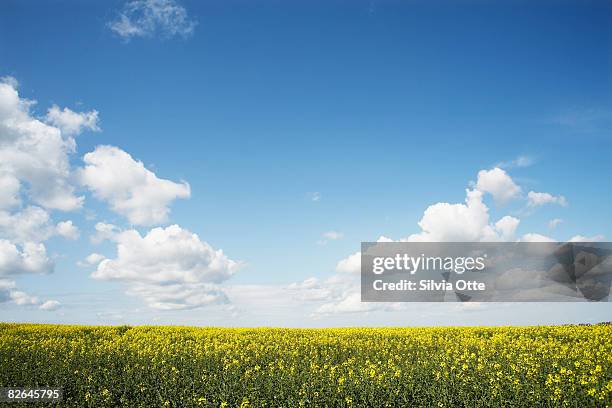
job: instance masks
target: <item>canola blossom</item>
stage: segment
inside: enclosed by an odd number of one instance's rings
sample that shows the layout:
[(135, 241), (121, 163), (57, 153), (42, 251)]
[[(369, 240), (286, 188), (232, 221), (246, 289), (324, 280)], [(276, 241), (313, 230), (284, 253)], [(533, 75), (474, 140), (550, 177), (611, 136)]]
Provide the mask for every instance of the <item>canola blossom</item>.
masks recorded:
[(612, 405), (612, 325), (521, 327), (366, 328), (315, 329), (148, 327), (102, 327), (14, 324), (0, 324), (0, 387), (62, 386), (65, 400), (48, 406), (119, 407), (401, 407), (409, 406), (436, 407), (540, 406), (545, 407), (604, 407)]

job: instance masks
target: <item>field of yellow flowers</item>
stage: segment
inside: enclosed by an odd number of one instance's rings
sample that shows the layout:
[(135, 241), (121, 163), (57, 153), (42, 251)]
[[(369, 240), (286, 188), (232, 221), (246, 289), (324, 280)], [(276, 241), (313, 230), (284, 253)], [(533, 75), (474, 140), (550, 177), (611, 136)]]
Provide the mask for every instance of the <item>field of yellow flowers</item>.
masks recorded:
[(313, 407), (388, 406), (459, 407), (502, 406), (506, 407), (543, 406), (599, 407), (612, 405), (612, 329), (611, 325), (483, 328), (283, 329), (244, 329), (165, 327), (100, 327), (16, 324), (0, 324), (0, 386), (63, 386), (65, 400), (59, 406), (117, 407), (217, 407), (254, 406)]

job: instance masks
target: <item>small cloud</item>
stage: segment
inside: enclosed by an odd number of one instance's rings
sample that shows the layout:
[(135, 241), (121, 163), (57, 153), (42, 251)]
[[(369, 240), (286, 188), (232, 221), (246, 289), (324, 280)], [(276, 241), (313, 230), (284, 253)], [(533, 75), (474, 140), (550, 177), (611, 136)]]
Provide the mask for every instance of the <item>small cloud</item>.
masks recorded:
[(192, 35), (198, 22), (189, 17), (186, 9), (174, 0), (133, 0), (125, 3), (122, 9), (118, 14), (117, 18), (107, 24), (110, 30), (117, 34), (122, 38), (127, 41), (134, 37), (149, 38), (158, 35), (163, 38), (181, 37), (186, 38)]
[(550, 237), (546, 236), (536, 233), (526, 233), (520, 240), (520, 242), (556, 242), (556, 240)]
[(46, 311), (53, 311), (59, 308), (61, 304), (58, 301), (54, 300), (49, 300), (39, 305), (39, 309)]
[(87, 112), (75, 112), (68, 108), (60, 109), (57, 105), (53, 105), (48, 111), (45, 120), (47, 123), (60, 129), (63, 135), (74, 136), (80, 134), (85, 130), (100, 131), (99, 122), (98, 111), (94, 110)]
[(527, 196), (528, 202), (528, 207), (536, 207), (548, 204), (556, 204), (562, 206), (566, 206), (567, 202), (564, 196), (560, 195), (559, 196), (555, 196), (549, 193), (543, 192), (538, 192), (530, 191)]
[(503, 205), (512, 199), (519, 197), (521, 189), (504, 170), (498, 167), (496, 167), (490, 170), (483, 170), (479, 171), (476, 184), (475, 186), (477, 190), (484, 193), (486, 192), (492, 195), (496, 203)]
[(580, 235), (576, 235), (571, 238), (570, 238), (569, 242), (601, 242), (605, 240), (605, 236), (604, 236), (600, 234), (593, 236), (589, 237)]
[(555, 219), (550, 220), (548, 224), (548, 228), (550, 229), (554, 229), (555, 228), (563, 222), (563, 220), (559, 218), (555, 218)]
[(48, 311), (55, 310), (60, 306), (60, 302), (53, 300), (48, 300), (44, 302), (41, 302), (38, 297), (30, 295), (25, 292), (18, 290), (12, 290), (16, 287), (13, 281), (0, 280), (0, 302), (10, 300), (19, 306), (34, 307), (38, 307), (39, 309)]
[(38, 298), (34, 296), (31, 296), (26, 293), (22, 291), (11, 291), (10, 296), (11, 300), (16, 304), (22, 306), (33, 305), (37, 305), (39, 302)]
[(311, 201), (315, 202), (319, 202), (321, 199), (321, 193), (319, 192), (308, 192), (307, 195)]
[(120, 228), (113, 224), (101, 222), (97, 222), (94, 227), (96, 232), (90, 236), (90, 241), (94, 244), (98, 244), (106, 240), (111, 240), (120, 232), (121, 232)]
[(495, 167), (504, 168), (508, 169), (520, 167), (528, 167), (534, 164), (535, 160), (531, 157), (526, 155), (521, 155), (510, 161), (502, 162), (498, 163)]
[(74, 240), (78, 239), (80, 235), (79, 230), (76, 226), (73, 225), (72, 221), (68, 220), (69, 221), (65, 221), (59, 222), (56, 226), (56, 233), (60, 236), (65, 237), (63, 238)]
[(106, 258), (102, 255), (97, 253), (92, 253), (85, 258), (85, 262), (90, 265), (96, 265), (100, 263), (101, 261), (105, 259)]
[(323, 239), (316, 242), (320, 245), (324, 245), (328, 243), (326, 242), (342, 239), (344, 235), (343, 233), (335, 231), (331, 230), (333, 231), (328, 231), (322, 234)]
[(343, 233), (335, 231), (332, 230), (332, 231), (325, 232), (323, 235), (324, 238), (328, 240), (338, 240), (343, 238)]

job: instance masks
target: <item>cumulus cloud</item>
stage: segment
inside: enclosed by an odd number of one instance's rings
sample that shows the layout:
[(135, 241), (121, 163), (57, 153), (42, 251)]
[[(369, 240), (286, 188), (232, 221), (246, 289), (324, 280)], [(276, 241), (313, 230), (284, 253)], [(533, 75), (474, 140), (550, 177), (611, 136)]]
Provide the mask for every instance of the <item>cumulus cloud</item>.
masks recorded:
[(39, 307), (39, 309), (46, 311), (52, 311), (57, 310), (60, 306), (61, 305), (59, 301), (53, 300), (49, 300), (42, 303)]
[(338, 262), (336, 266), (336, 271), (342, 273), (351, 273), (356, 274), (360, 272), (361, 264), (361, 252), (358, 251), (343, 259)]
[(69, 220), (59, 222), (56, 226), (56, 230), (57, 234), (63, 237), (68, 239), (75, 240), (79, 238), (80, 234), (78, 228)]
[(17, 275), (29, 273), (48, 273), (52, 272), (54, 265), (47, 255), (45, 246), (41, 243), (26, 242), (25, 244), (19, 246), (6, 239), (0, 239), (0, 277), (4, 276)]
[(422, 231), (416, 234), (410, 235), (406, 240), (412, 242), (475, 241), (501, 241), (510, 239), (519, 223), (517, 218), (505, 216), (494, 224), (490, 224), (488, 207), (483, 203), (483, 194), (480, 190), (468, 190), (466, 192), (465, 204), (461, 203), (452, 204), (448, 203), (437, 203), (430, 206), (426, 209), (422, 218), (418, 224)]
[[(465, 203), (438, 203), (428, 206), (418, 224), (422, 230), (398, 241), (405, 242), (486, 242), (513, 241), (520, 222), (518, 218), (507, 215), (494, 222), (490, 220), (489, 209), (483, 201), (484, 193), (490, 193), (496, 201), (502, 203), (519, 196), (521, 190), (505, 172), (498, 167), (491, 170), (483, 170), (478, 173), (478, 182), (474, 184), (473, 189), (467, 189)], [(335, 274), (323, 281), (313, 278), (290, 285), (290, 289), (300, 293), (295, 298), (319, 302), (319, 306), (315, 309), (314, 315), (359, 312), (396, 308), (398, 304), (390, 303), (373, 304), (360, 302), (359, 274), (361, 266), (361, 252), (356, 252), (337, 262)], [(553, 238), (537, 233), (526, 233), (518, 241), (529, 242), (556, 242)], [(552, 200), (546, 196), (530, 194), (532, 199), (547, 202), (554, 201), (560, 204), (566, 201), (558, 196)], [(586, 237), (582, 236), (574, 236), (571, 241), (603, 241), (603, 236)], [(377, 242), (393, 242), (390, 238), (381, 236)]]
[(42, 310), (55, 310), (60, 306), (60, 302), (53, 300), (42, 302), (35, 296), (33, 296), (23, 291), (16, 289), (15, 281), (4, 279), (0, 279), (0, 303), (7, 302), (12, 302), (19, 306), (37, 306)]
[(496, 167), (490, 170), (480, 170), (477, 177), (476, 187), (478, 191), (489, 193), (492, 195), (496, 203), (504, 204), (511, 200), (520, 196), (521, 189), (504, 170), (498, 167)]
[(569, 242), (600, 242), (605, 240), (605, 236), (600, 234), (592, 236), (590, 236), (576, 235), (571, 238), (570, 238)]
[(543, 192), (538, 192), (530, 191), (527, 195), (528, 202), (528, 206), (533, 207), (541, 206), (547, 204), (556, 204), (562, 206), (566, 206), (567, 202), (564, 196), (555, 196), (549, 193)]
[(16, 206), (20, 204), (21, 200), (19, 195), (20, 191), (20, 183), (18, 179), (13, 175), (9, 173), (0, 173), (0, 209), (4, 209)]
[(98, 244), (103, 241), (107, 240), (111, 240), (122, 230), (114, 224), (99, 222), (94, 225), (95, 233), (90, 236), (90, 241), (95, 244)]
[(75, 151), (75, 133), (67, 134), (60, 128), (44, 122), (31, 114), (30, 108), (35, 102), (20, 97), (15, 82), (5, 78), (0, 84), (0, 185), (7, 188), (0, 193), (0, 205), (4, 207), (19, 204), (19, 190), (27, 186), (26, 192), (34, 203), (47, 208), (67, 211), (82, 207), (83, 198), (74, 194), (74, 188), (69, 181), (71, 175), (69, 161), (69, 155)]
[(522, 242), (556, 242), (556, 240), (550, 237), (541, 234), (535, 233), (527, 233), (522, 236), (520, 240)]
[(12, 291), (10, 294), (10, 299), (15, 303), (18, 305), (22, 306), (33, 305), (38, 305), (39, 301), (37, 297), (33, 296), (31, 296), (22, 291)]
[(85, 260), (86, 262), (91, 265), (96, 265), (100, 263), (105, 257), (102, 255), (97, 253), (93, 253), (89, 255), (85, 258)]
[[(494, 223), (490, 221), (489, 210), (482, 200), (483, 192), (476, 190), (467, 189), (465, 203), (436, 203), (427, 208), (418, 224), (422, 231), (399, 240), (403, 242), (477, 242), (508, 241), (513, 239), (520, 220), (511, 216), (505, 216)], [(326, 302), (316, 309), (315, 314), (347, 313), (372, 310), (376, 307), (386, 308), (394, 305), (382, 305), (374, 306), (370, 304), (363, 306), (359, 304), (359, 285), (358, 278), (361, 267), (361, 252), (358, 251), (339, 261), (336, 266), (336, 273), (320, 287), (328, 290)], [(391, 242), (394, 240), (381, 235), (376, 242)]]
[(55, 235), (58, 235), (68, 239), (77, 239), (79, 235), (78, 228), (73, 225), (72, 221), (63, 221), (53, 226), (51, 218), (48, 212), (42, 208), (34, 206), (29, 206), (20, 211), (12, 213), (5, 211), (0, 211), (0, 236), (18, 243), (33, 242), (42, 242)]
[(41, 242), (49, 238), (54, 233), (54, 228), (51, 224), (51, 220), (48, 212), (42, 208), (35, 206), (30, 206), (18, 212), (12, 213), (4, 211), (0, 211), (0, 236), (7, 239), (22, 243), (30, 241), (35, 242)]
[(132, 224), (141, 225), (152, 225), (166, 222), (170, 211), (169, 206), (172, 201), (179, 198), (188, 198), (190, 194), (190, 187), (186, 182), (178, 183), (168, 180), (159, 178), (151, 171), (147, 169), (141, 161), (134, 160), (131, 155), (116, 147), (110, 146), (98, 146), (93, 152), (87, 153), (84, 157), (85, 166), (79, 170), (79, 181), (92, 191), (95, 197), (108, 202), (112, 210), (127, 217)]
[(75, 112), (70, 109), (65, 107), (63, 110), (57, 105), (53, 105), (48, 111), (44, 120), (49, 124), (59, 128), (64, 135), (72, 136), (80, 134), (85, 130), (100, 131), (98, 123), (99, 121), (98, 112), (94, 110), (87, 112)]
[(513, 237), (516, 230), (520, 222), (520, 220), (514, 217), (510, 216), (505, 216), (495, 223), (495, 230), (499, 233), (499, 237), (501, 241), (509, 241)]
[(174, 0), (133, 0), (125, 3), (123, 8), (118, 14), (116, 19), (108, 23), (108, 27), (114, 32), (124, 39), (128, 40), (134, 37), (152, 37), (156, 35), (166, 38), (176, 37), (177, 36), (185, 38), (193, 34), (197, 22), (189, 17), (185, 8), (180, 5)]
[(137, 230), (129, 230), (118, 233), (113, 238), (117, 245), (117, 257), (113, 259), (105, 259), (100, 262), (91, 277), (97, 279), (126, 281), (130, 286), (128, 292), (143, 298), (149, 306), (158, 309), (181, 309), (198, 307), (215, 302), (222, 302), (226, 300), (217, 285), (226, 280), (238, 270), (240, 264), (230, 259), (220, 250), (216, 250), (193, 233), (176, 225), (172, 225), (165, 228), (160, 227), (152, 229), (143, 237)]
[[(465, 203), (436, 203), (427, 208), (418, 224), (422, 231), (399, 240), (405, 242), (485, 242), (509, 241), (513, 239), (520, 220), (511, 216), (505, 216), (494, 223), (490, 222), (489, 210), (482, 200), (483, 191), (467, 189)], [(329, 289), (327, 301), (315, 310), (315, 314), (347, 313), (374, 310), (375, 306), (371, 304), (360, 304), (359, 285), (357, 278), (361, 268), (361, 252), (356, 252), (337, 262), (336, 269), (337, 274), (326, 280), (324, 288)], [(376, 242), (393, 242), (390, 238), (381, 235)], [(377, 305), (381, 308), (392, 307), (389, 305)]]

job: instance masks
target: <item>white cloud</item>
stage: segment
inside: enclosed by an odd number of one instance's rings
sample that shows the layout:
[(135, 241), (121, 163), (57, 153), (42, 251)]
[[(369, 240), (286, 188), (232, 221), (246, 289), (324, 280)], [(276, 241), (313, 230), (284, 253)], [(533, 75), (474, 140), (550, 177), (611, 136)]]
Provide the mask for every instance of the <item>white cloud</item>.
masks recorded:
[(39, 309), (47, 311), (52, 311), (56, 310), (60, 307), (61, 303), (55, 300), (49, 300), (42, 303), (39, 307)]
[(288, 289), (294, 290), (298, 289), (314, 289), (319, 287), (319, 280), (315, 277), (310, 277), (312, 278), (308, 278), (301, 282), (297, 283), (293, 283), (288, 286)]
[(15, 303), (20, 306), (35, 305), (39, 304), (39, 301), (37, 297), (28, 295), (24, 292), (20, 291), (12, 291), (10, 294), (10, 299)]
[(8, 173), (0, 174), (0, 209), (10, 208), (20, 204), (21, 200), (19, 196), (20, 188), (21, 188), (19, 180), (13, 175)]
[(489, 222), (488, 207), (483, 203), (481, 190), (466, 190), (465, 204), (458, 203), (454, 204), (444, 203), (437, 203), (430, 206), (426, 209), (422, 218), (418, 224), (423, 230), (419, 233), (411, 235), (406, 240), (412, 242), (477, 241), (497, 241), (510, 239), (519, 223), (517, 218), (506, 216), (492, 225)]
[(97, 253), (93, 253), (89, 255), (85, 258), (85, 260), (86, 262), (91, 265), (96, 265), (100, 263), (101, 261), (105, 259), (106, 258), (102, 255)]
[[(485, 241), (511, 241), (521, 220), (510, 216), (505, 216), (492, 225), (489, 220), (488, 207), (482, 202), (482, 191), (467, 189), (465, 204), (436, 203), (427, 208), (418, 224), (422, 228), (421, 232), (399, 240), (405, 242)], [(315, 314), (347, 313), (374, 310), (374, 306), (364, 303), (360, 305), (359, 284), (355, 279), (360, 272), (361, 264), (361, 252), (356, 252), (336, 263), (336, 270), (337, 274), (326, 280), (320, 289), (328, 289), (327, 302), (316, 309)], [(376, 242), (394, 242), (389, 238), (381, 235)], [(394, 307), (388, 304), (378, 306), (382, 308)]]
[(361, 264), (361, 252), (357, 251), (346, 258), (339, 261), (336, 266), (336, 271), (342, 273), (349, 273), (356, 274), (360, 272)]
[(66, 107), (62, 110), (59, 106), (53, 105), (48, 111), (45, 120), (47, 123), (60, 129), (63, 134), (71, 136), (77, 135), (81, 133), (85, 130), (100, 131), (98, 123), (99, 121), (98, 112), (94, 110), (87, 112), (75, 112)]
[(520, 222), (520, 220), (514, 217), (510, 216), (505, 216), (495, 223), (495, 230), (500, 233), (500, 240), (505, 241), (509, 241), (513, 237), (516, 230)]
[(56, 226), (56, 230), (57, 234), (63, 237), (68, 239), (75, 240), (79, 238), (80, 234), (78, 228), (74, 226), (71, 220), (59, 222)]
[(16, 87), (16, 82), (5, 78), (0, 84), (0, 186), (4, 187), (0, 195), (0, 206), (5, 207), (17, 205), (20, 201), (19, 196), (20, 189), (27, 186), (25, 191), (34, 203), (50, 209), (73, 210), (82, 206), (83, 198), (75, 195), (70, 180), (71, 174), (69, 160), (69, 155), (74, 153), (76, 144), (74, 139), (75, 133), (65, 134), (61, 128), (43, 122), (30, 114), (30, 108), (35, 102), (20, 97)]
[(217, 285), (226, 280), (239, 269), (240, 264), (230, 259), (220, 250), (213, 249), (208, 243), (201, 241), (197, 235), (176, 225), (172, 225), (165, 228), (153, 228), (143, 237), (135, 230), (124, 231), (114, 236), (117, 246), (117, 257), (113, 259), (103, 259), (91, 277), (98, 279), (125, 281), (131, 285), (128, 292), (143, 298), (149, 306), (158, 309), (174, 309), (198, 307), (214, 302), (221, 302), (226, 300)]
[(113, 224), (101, 222), (99, 222), (94, 225), (95, 233), (90, 236), (90, 241), (95, 244), (99, 244), (101, 242), (107, 240), (111, 240), (120, 232), (120, 228)]
[(64, 221), (60, 222), (56, 225), (52, 225), (50, 216), (48, 212), (42, 208), (34, 206), (29, 206), (18, 212), (12, 213), (4, 211), (0, 211), (0, 236), (18, 243), (33, 242), (42, 242), (55, 235), (58, 235), (68, 239), (77, 239), (79, 235), (78, 228), (72, 224), (72, 221)]
[(157, 34), (163, 37), (168, 38), (178, 36), (186, 38), (192, 34), (197, 24), (195, 20), (190, 19), (185, 8), (180, 5), (174, 0), (133, 0), (126, 3), (116, 19), (108, 23), (108, 27), (114, 32), (126, 40), (128, 40), (133, 37), (152, 37)]
[[(489, 209), (483, 201), (483, 194), (489, 191), (498, 202), (504, 202), (519, 195), (521, 190), (504, 171), (498, 168), (478, 172), (478, 182), (473, 190), (467, 189), (465, 203), (438, 203), (428, 206), (418, 224), (422, 231), (399, 240), (405, 242), (472, 242), (513, 241), (519, 222), (518, 218), (506, 215), (494, 223), (490, 222)], [(315, 315), (326, 314), (361, 312), (373, 310), (377, 308), (388, 309), (396, 308), (395, 304), (382, 304), (375, 306), (360, 302), (358, 275), (360, 271), (361, 253), (356, 252), (336, 263), (336, 273), (322, 283), (312, 278), (299, 284), (293, 284), (290, 288), (301, 292), (300, 299), (323, 302), (315, 311)], [(523, 234), (520, 240), (526, 242), (554, 242), (554, 239), (537, 233)], [(390, 238), (381, 236), (377, 242), (394, 242)], [(594, 240), (601, 237), (586, 238), (578, 236), (574, 240)]]
[(11, 280), (5, 279), (0, 279), (0, 303), (3, 303), (8, 301), (11, 300), (11, 295), (10, 297), (11, 290), (15, 288), (15, 282)]
[(152, 172), (146, 168), (142, 162), (135, 160), (127, 152), (112, 146), (99, 146), (92, 152), (85, 154), (84, 158), (85, 166), (78, 172), (81, 183), (93, 191), (94, 196), (109, 203), (112, 210), (127, 217), (132, 224), (143, 225), (152, 225), (166, 222), (170, 211), (169, 206), (172, 201), (179, 198), (188, 198), (190, 194), (190, 187), (186, 182), (176, 183), (169, 180), (159, 178)]
[(52, 261), (48, 258), (44, 244), (29, 242), (19, 246), (6, 239), (0, 239), (0, 276), (4, 276), (17, 275), (27, 273), (48, 273), (52, 272), (54, 265)]
[(496, 165), (496, 167), (505, 168), (527, 167), (531, 166), (534, 162), (534, 160), (532, 157), (525, 155), (521, 155), (510, 161), (505, 162), (501, 162)]
[(571, 238), (570, 238), (569, 242), (600, 242), (605, 240), (605, 236), (600, 234), (597, 235), (588, 237), (589, 236), (577, 235), (576, 235)]
[(527, 195), (528, 202), (528, 206), (533, 207), (541, 206), (547, 204), (557, 204), (561, 206), (566, 206), (567, 202), (564, 196), (555, 196), (549, 193), (543, 192), (538, 192), (530, 191)]
[(27, 293), (16, 289), (15, 281), (4, 279), (0, 279), (0, 303), (11, 301), (19, 306), (39, 306), (40, 309), (45, 310), (55, 310), (61, 304), (54, 300), (50, 300), (43, 303), (35, 296), (30, 295)]
[(335, 231), (328, 231), (321, 235), (326, 239), (329, 240), (338, 240), (343, 238), (343, 233)]
[(343, 238), (344, 234), (340, 232), (335, 231), (331, 230), (333, 231), (328, 231), (322, 234), (323, 239), (319, 240), (317, 243), (321, 245), (325, 245), (330, 241), (339, 240)]
[(482, 192), (486, 192), (491, 194), (496, 202), (503, 205), (512, 199), (519, 197), (521, 190), (519, 186), (515, 184), (511, 177), (502, 169), (498, 167), (496, 167), (490, 170), (482, 170), (478, 173), (476, 185), (476, 189)]
[(11, 76), (3, 76), (1, 77), (0, 78), (0, 83), (4, 83), (10, 86), (15, 89), (16, 89), (19, 87), (19, 83), (17, 79)]
[(550, 220), (548, 224), (549, 229), (553, 229), (555, 228), (563, 222), (563, 220), (559, 218), (555, 218), (555, 219)]
[(520, 240), (522, 242), (556, 242), (556, 240), (550, 237), (536, 233), (527, 233), (522, 236)]
[(0, 211), (0, 236), (20, 243), (29, 242), (40, 242), (44, 241), (53, 235), (54, 229), (50, 223), (50, 217), (47, 211), (39, 207), (31, 206), (15, 213), (11, 213), (4, 211)]

